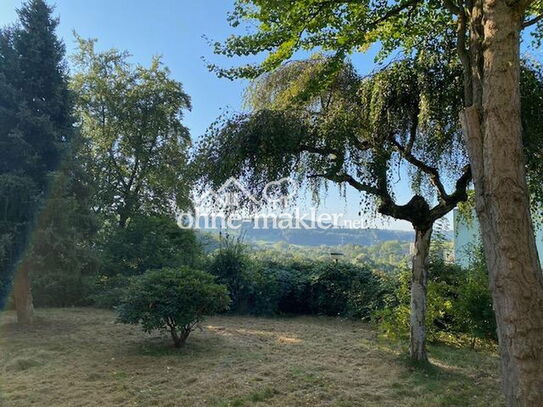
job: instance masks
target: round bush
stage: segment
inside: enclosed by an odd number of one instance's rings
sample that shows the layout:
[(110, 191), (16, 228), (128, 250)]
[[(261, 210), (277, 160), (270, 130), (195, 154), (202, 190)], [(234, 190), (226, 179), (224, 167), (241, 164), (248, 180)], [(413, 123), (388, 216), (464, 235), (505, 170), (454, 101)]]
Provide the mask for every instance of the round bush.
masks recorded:
[(117, 309), (119, 322), (131, 324), (140, 324), (145, 332), (150, 332), (154, 330), (163, 330), (169, 332), (176, 348), (182, 346), (195, 326), (207, 316), (227, 309), (230, 303), (227, 288), (223, 285), (217, 284), (214, 277), (210, 274), (185, 267), (179, 268), (167, 268), (149, 271), (143, 275), (132, 278), (120, 305)]

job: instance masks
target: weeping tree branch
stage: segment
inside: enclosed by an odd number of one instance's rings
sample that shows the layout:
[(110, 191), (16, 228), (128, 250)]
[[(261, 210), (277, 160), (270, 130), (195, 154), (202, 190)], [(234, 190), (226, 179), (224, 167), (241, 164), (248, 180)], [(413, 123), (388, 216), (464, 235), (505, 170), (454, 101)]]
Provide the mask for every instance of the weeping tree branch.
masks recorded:
[[(427, 220), (427, 215), (430, 209), (428, 204), (424, 198), (416, 194), (411, 201), (404, 205), (397, 205), (392, 196), (389, 192), (386, 166), (382, 166), (375, 171), (376, 185), (367, 184), (356, 179), (351, 175), (345, 172), (342, 167), (343, 157), (336, 160), (336, 164), (324, 173), (311, 174), (310, 178), (321, 177), (336, 183), (347, 183), (359, 192), (367, 193), (374, 196), (380, 200), (378, 208), (378, 212), (384, 215), (408, 221), (423, 228), (429, 227), (429, 223)], [(331, 154), (336, 154), (337, 150), (323, 147), (303, 146), (306, 152), (316, 153), (322, 156), (327, 156)], [(382, 157), (384, 161), (388, 157)]]
[[(449, 213), (458, 203), (467, 200), (467, 188), (471, 180), (471, 169), (469, 165), (465, 167), (461, 176), (457, 179), (454, 192), (450, 195), (446, 192), (437, 169), (426, 164), (414, 156), (409, 149), (401, 145), (393, 136), (389, 139), (406, 160), (429, 175), (440, 195), (439, 203), (432, 208), (422, 196), (416, 194), (406, 205), (398, 205), (389, 193), (386, 166), (382, 166), (375, 173), (376, 185), (361, 182), (351, 175), (345, 172), (343, 168), (344, 157), (342, 152), (330, 147), (321, 147), (306, 145), (300, 145), (300, 152), (305, 152), (317, 154), (323, 157), (335, 156), (333, 166), (324, 173), (311, 174), (310, 178), (320, 177), (336, 183), (346, 183), (358, 191), (370, 194), (378, 198), (380, 202), (378, 212), (384, 215), (408, 221), (420, 229), (430, 228), (434, 221)], [(388, 158), (382, 157), (383, 161)]]
[(441, 202), (430, 210), (430, 217), (436, 220), (444, 216), (453, 209), (459, 203), (464, 201), (468, 199), (467, 193), (467, 189), (472, 179), (471, 167), (468, 164), (464, 169), (463, 174), (456, 180), (455, 190), (445, 201)]
[(428, 165), (414, 156), (408, 149), (403, 147), (398, 141), (391, 137), (391, 142), (402, 156), (404, 159), (429, 176), (432, 183), (436, 188), (439, 195), (440, 201), (446, 201), (449, 197), (441, 180), (439, 172), (437, 169)]
[(342, 168), (344, 160), (343, 153), (335, 149), (327, 147), (320, 147), (305, 145), (300, 145), (301, 152), (305, 152), (318, 154), (322, 157), (328, 157), (333, 154), (334, 158), (331, 160), (335, 163), (327, 172), (314, 174), (308, 176), (311, 178), (321, 177), (337, 183), (347, 183), (360, 192), (365, 192), (377, 196), (383, 195), (379, 188), (369, 184), (358, 181), (352, 176), (344, 172), (343, 168)]
[(371, 143), (370, 143), (366, 141), (362, 141), (356, 136), (357, 135), (352, 134), (348, 135), (349, 139), (358, 150), (362, 152), (367, 150), (371, 148)]
[[(321, 177), (336, 183), (347, 183), (358, 191), (370, 194), (378, 198), (383, 202), (386, 202), (386, 207), (394, 210), (397, 206), (389, 192), (388, 187), (388, 180), (386, 174), (386, 166), (383, 171), (379, 171), (376, 175), (377, 180), (376, 185), (365, 183), (358, 180), (351, 175), (345, 172), (343, 168), (344, 158), (343, 153), (333, 148), (309, 146), (310, 145), (300, 145), (302, 152), (316, 153), (323, 157), (329, 157), (332, 153), (335, 157), (334, 160), (334, 165), (324, 173), (313, 174), (308, 177), (312, 178)], [(364, 146), (364, 150), (370, 147), (362, 143)], [(383, 213), (385, 216), (389, 213)]]
[(325, 173), (321, 174), (314, 174), (309, 177), (321, 177), (337, 183), (347, 183), (360, 192), (364, 192), (378, 197), (382, 197), (382, 191), (378, 188), (369, 184), (361, 182), (357, 180), (349, 174), (345, 173), (336, 174), (330, 173)]
[(324, 157), (325, 156), (333, 155), (337, 157), (339, 157), (343, 155), (344, 154), (340, 151), (336, 149), (329, 147), (324, 146), (324, 147), (313, 146), (309, 145), (302, 144), (298, 147), (300, 148), (300, 152), (305, 152), (318, 154)]

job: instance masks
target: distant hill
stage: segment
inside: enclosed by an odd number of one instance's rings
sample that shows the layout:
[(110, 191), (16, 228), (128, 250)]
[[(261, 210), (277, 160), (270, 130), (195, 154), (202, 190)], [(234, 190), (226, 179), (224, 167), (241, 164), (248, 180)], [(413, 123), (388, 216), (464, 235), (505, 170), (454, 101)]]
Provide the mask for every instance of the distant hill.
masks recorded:
[[(340, 228), (318, 229), (262, 229), (256, 228), (248, 222), (243, 224), (238, 230), (223, 230), (223, 233), (228, 233), (232, 235), (243, 234), (245, 239), (250, 242), (267, 242), (272, 243), (279, 242), (283, 242), (294, 245), (305, 246), (331, 246), (350, 245), (371, 246), (386, 241), (412, 242), (414, 238), (414, 232), (408, 231), (381, 229), (354, 229)], [(219, 229), (212, 229), (204, 227), (206, 225), (200, 225), (200, 230), (213, 233), (219, 233)]]
[(291, 244), (305, 246), (337, 246), (350, 244), (364, 246), (370, 246), (380, 242), (394, 240), (402, 242), (412, 241), (414, 236), (413, 232), (395, 230), (373, 229), (296, 229), (292, 230), (286, 229), (270, 229), (266, 230), (250, 228), (244, 228), (243, 232), (247, 240), (274, 242), (278, 242), (282, 241)]

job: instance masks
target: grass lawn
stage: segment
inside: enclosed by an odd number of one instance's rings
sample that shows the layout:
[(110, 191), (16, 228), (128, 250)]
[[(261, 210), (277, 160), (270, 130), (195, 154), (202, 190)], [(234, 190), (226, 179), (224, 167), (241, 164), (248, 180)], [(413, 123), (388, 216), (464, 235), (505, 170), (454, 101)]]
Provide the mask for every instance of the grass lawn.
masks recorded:
[(114, 323), (114, 314), (109, 311), (90, 309), (38, 309), (36, 323), (30, 328), (20, 328), (15, 324), (14, 314), (8, 311), (0, 317), (0, 406), (45, 406), (50, 407), (77, 406), (213, 406), (217, 407), (236, 406), (365, 406), (457, 406), (503, 406), (499, 383), (499, 361), (495, 355), (464, 349), (456, 349), (444, 346), (431, 346), (430, 351), (433, 368), (421, 372), (411, 368), (399, 350), (377, 339), (375, 331), (364, 323), (317, 317), (267, 318), (224, 316), (211, 318), (203, 324), (201, 331), (193, 332), (184, 349), (174, 350), (167, 335), (146, 335), (137, 328)]

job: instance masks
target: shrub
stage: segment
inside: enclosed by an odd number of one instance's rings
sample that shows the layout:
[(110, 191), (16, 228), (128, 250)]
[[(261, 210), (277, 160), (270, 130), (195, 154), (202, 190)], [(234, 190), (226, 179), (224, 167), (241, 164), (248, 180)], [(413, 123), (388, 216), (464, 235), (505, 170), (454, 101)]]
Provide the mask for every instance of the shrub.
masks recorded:
[(313, 314), (320, 313), (318, 308), (314, 302), (311, 281), (318, 263), (306, 261), (284, 261), (280, 262), (272, 261), (257, 261), (253, 260), (250, 264), (250, 268), (248, 273), (250, 280), (250, 287), (248, 299), (248, 308), (250, 313), (258, 315), (285, 314)]
[(207, 273), (190, 269), (185, 267), (175, 269), (171, 268), (150, 271), (140, 276), (132, 278), (120, 305), (117, 309), (119, 322), (131, 324), (141, 324), (143, 330), (148, 333), (154, 330), (163, 330), (169, 332), (176, 348), (182, 346), (195, 326), (207, 316), (227, 309), (230, 302), (226, 287), (216, 283), (214, 277)]
[(130, 278), (130, 277), (120, 274), (111, 276), (104, 275), (100, 275), (95, 278), (91, 296), (90, 297), (93, 306), (101, 308), (111, 309), (120, 304), (120, 302), (127, 288)]
[(139, 216), (132, 219), (126, 228), (117, 228), (110, 230), (102, 243), (102, 264), (101, 271), (95, 280), (95, 288), (92, 298), (95, 306), (110, 308), (118, 305), (121, 298), (129, 277), (144, 274), (148, 269), (175, 268), (182, 266), (198, 267), (200, 261), (201, 251), (194, 232), (190, 230), (181, 228), (169, 217), (161, 215), (153, 215), (151, 216)]
[(93, 281), (94, 277), (82, 275), (78, 270), (39, 270), (33, 275), (32, 286), (32, 292), (34, 300), (34, 305), (40, 307), (51, 307), (87, 306), (92, 304)]
[(201, 251), (195, 235), (192, 230), (180, 228), (174, 220), (167, 216), (161, 215), (142, 216), (132, 218), (126, 228), (113, 228), (104, 240), (102, 255), (103, 265), (103, 274), (110, 276), (119, 274), (130, 276), (142, 274), (148, 270), (167, 267), (192, 266), (197, 266)]
[[(437, 340), (441, 332), (453, 330), (453, 322), (452, 311), (456, 294), (456, 282), (459, 276), (454, 274), (463, 272), (457, 265), (446, 264), (442, 261), (437, 261), (429, 265), (429, 277), (427, 287), (427, 303), (425, 323), (427, 339), (431, 341)], [(411, 279), (411, 270), (407, 265), (399, 268), (397, 272), (384, 276), (384, 283), (388, 288), (388, 293), (384, 299), (384, 307), (373, 315), (378, 323), (380, 330), (387, 336), (393, 339), (408, 339), (410, 329), (410, 305), (411, 295), (410, 291)]]
[(440, 332), (444, 332), (453, 333), (457, 331), (456, 322), (454, 318), (454, 309), (459, 290), (460, 290), (459, 283), (466, 273), (459, 265), (444, 262), (443, 259), (435, 259), (430, 264), (429, 270), (428, 293), (428, 314), (427, 322), (429, 325), (429, 339), (433, 340), (438, 338)]
[(253, 261), (250, 265), (249, 273), (250, 283), (250, 291), (248, 297), (247, 306), (250, 313), (256, 315), (272, 315), (279, 312), (278, 304), (282, 294), (282, 287), (277, 275), (273, 269), (266, 268), (263, 264)]
[[(427, 337), (430, 342), (440, 339), (443, 333), (458, 335), (467, 335), (474, 339), (478, 338), (496, 340), (496, 328), (490, 293), (488, 287), (488, 278), (483, 256), (479, 255), (468, 269), (463, 269), (456, 265), (437, 260), (430, 264), (429, 279), (427, 289), (427, 303), (426, 326)], [(383, 283), (389, 289), (383, 288), (390, 293), (384, 296), (384, 308), (375, 312), (374, 316), (378, 323), (380, 330), (389, 337), (396, 339), (407, 339), (409, 334), (410, 298), (410, 285), (411, 271), (405, 267), (395, 273), (384, 276)]]
[(332, 263), (328, 261), (300, 261), (294, 260), (284, 261), (248, 258), (244, 253), (229, 247), (216, 255), (209, 270), (220, 277), (220, 281), (228, 285), (231, 293), (236, 296), (234, 311), (256, 314), (315, 314), (368, 319), (373, 311), (381, 305), (381, 284), (379, 279), (369, 268), (345, 263)]
[(454, 306), (454, 316), (457, 328), (461, 332), (468, 333), (475, 341), (475, 338), (497, 340), (496, 324), (489, 287), (487, 267), (482, 248), (477, 248), (473, 251), (474, 257), (471, 262), (468, 272), (463, 275), (459, 283), (458, 294)]
[(279, 267), (279, 279), (281, 286), (281, 294), (278, 306), (280, 312), (285, 313), (312, 314), (310, 278), (313, 264), (309, 262), (294, 262), (284, 267)]
[(373, 311), (381, 306), (382, 288), (379, 280), (375, 274), (368, 268), (347, 263), (340, 263), (320, 262), (315, 264), (310, 280), (312, 296), (312, 304), (313, 312), (317, 314), (329, 315), (363, 319), (369, 319)]
[(242, 243), (241, 238), (235, 238), (227, 237), (222, 240), (220, 248), (216, 251), (207, 267), (207, 271), (211, 274), (217, 277), (218, 282), (227, 286), (232, 302), (232, 310), (239, 312), (249, 312), (248, 303), (252, 288), (253, 283), (250, 274), (250, 262), (246, 250), (246, 246)]
[(408, 267), (404, 266), (391, 273), (382, 276), (382, 283), (387, 293), (383, 297), (384, 307), (374, 312), (373, 317), (377, 323), (380, 331), (388, 337), (392, 339), (405, 339), (409, 337), (410, 299), (410, 284), (411, 272)]

